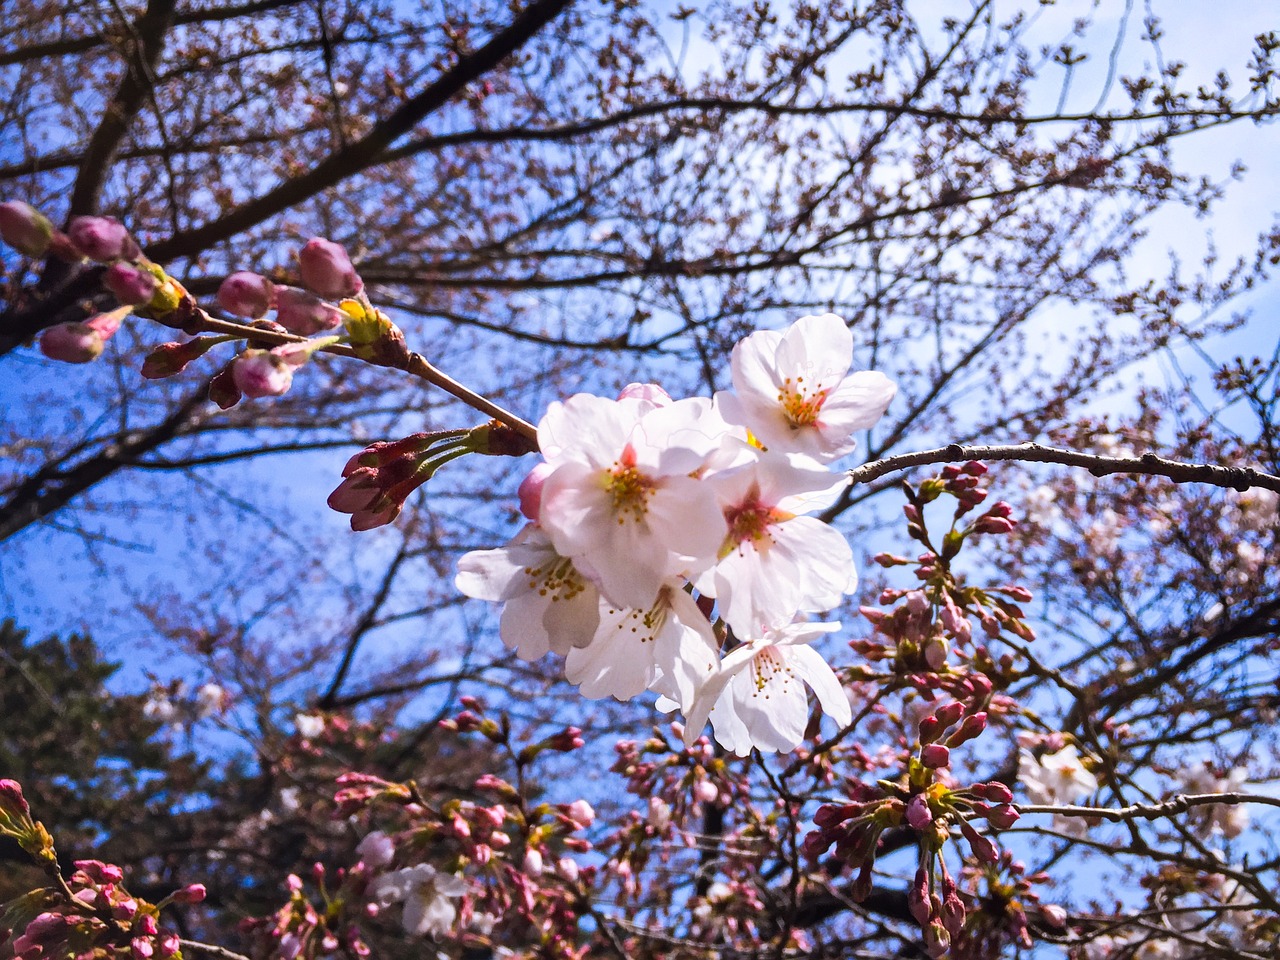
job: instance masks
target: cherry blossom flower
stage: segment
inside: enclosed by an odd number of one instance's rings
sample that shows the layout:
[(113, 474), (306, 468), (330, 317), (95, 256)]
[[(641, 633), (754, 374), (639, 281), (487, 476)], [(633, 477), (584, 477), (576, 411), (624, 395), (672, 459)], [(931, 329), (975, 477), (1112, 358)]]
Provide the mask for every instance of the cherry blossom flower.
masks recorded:
[[(1095, 776), (1085, 768), (1076, 747), (1069, 743), (1054, 753), (1037, 758), (1027, 750), (1020, 751), (1018, 777), (1032, 803), (1046, 805), (1071, 805), (1097, 791), (1099, 784)], [(1079, 817), (1054, 816), (1054, 828), (1071, 836), (1083, 836), (1087, 824)]]
[[(1236, 767), (1229, 771), (1225, 777), (1220, 777), (1202, 761), (1190, 767), (1182, 777), (1182, 792), (1189, 794), (1237, 793), (1243, 790), (1248, 772), (1243, 767)], [(1196, 811), (1199, 815), (1196, 819), (1204, 824), (1210, 833), (1230, 839), (1237, 837), (1245, 830), (1249, 822), (1249, 812), (1244, 804), (1216, 804)]]
[(309, 740), (320, 736), (324, 731), (326, 725), (324, 717), (319, 715), (299, 713), (294, 716), (295, 728), (300, 736)]
[(703, 686), (687, 714), (684, 743), (692, 747), (710, 718), (717, 742), (735, 754), (745, 757), (753, 747), (765, 752), (788, 752), (800, 745), (810, 716), (805, 684), (812, 688), (822, 709), (842, 727), (852, 721), (852, 708), (833, 670), (809, 644), (818, 637), (839, 630), (840, 623), (794, 623), (743, 644), (726, 655), (717, 674)]
[(842, 319), (833, 314), (802, 317), (784, 332), (761, 331), (748, 336), (734, 348), (731, 361), (734, 393), (722, 397), (725, 418), (749, 428), (764, 446), (775, 451), (801, 453), (825, 463), (850, 453), (856, 445), (854, 432), (869, 428), (880, 419), (896, 391), (896, 385), (882, 373), (871, 371), (849, 372), (853, 356), (853, 337)]
[(1244, 491), (1229, 491), (1229, 495), (1234, 502), (1239, 513), (1238, 522), (1241, 529), (1259, 533), (1266, 533), (1275, 529), (1280, 511), (1280, 495), (1266, 488), (1252, 487)]
[(360, 859), (368, 867), (375, 870), (387, 866), (392, 862), (395, 852), (395, 847), (393, 842), (387, 834), (381, 831), (373, 831), (364, 837), (356, 848), (356, 852)]
[(601, 622), (600, 595), (594, 583), (569, 559), (558, 553), (544, 530), (530, 523), (507, 545), (497, 549), (471, 552), (460, 558), (455, 584), (462, 593), (473, 598), (506, 603), (500, 621), (500, 634), (505, 644), (525, 660), (535, 660), (552, 651), (563, 656), (591, 642)]
[(857, 578), (851, 549), (842, 534), (816, 518), (799, 516), (831, 505), (847, 482), (825, 469), (808, 468), (781, 455), (765, 453), (738, 467), (716, 473), (707, 480), (719, 497), (729, 531), (715, 566), (696, 579), (699, 591), (718, 600), (719, 614), (739, 636), (758, 636), (791, 623), (797, 613), (829, 610), (856, 587)]
[(692, 705), (696, 693), (714, 674), (719, 663), (716, 641), (706, 618), (692, 598), (674, 582), (664, 585), (651, 605), (643, 609), (618, 608), (607, 603), (601, 604), (599, 627), (589, 644), (568, 651), (564, 674), (569, 681), (580, 686), (581, 694), (592, 699), (610, 696), (625, 701), (651, 688), (686, 709)]
[(384, 908), (403, 901), (402, 925), (405, 931), (411, 935), (437, 937), (447, 932), (457, 918), (457, 909), (450, 899), (462, 897), (469, 887), (461, 877), (440, 872), (428, 864), (417, 865), (385, 874), (374, 881), (370, 892), (379, 905)]
[(602, 593), (617, 605), (647, 609), (668, 577), (712, 564), (728, 530), (712, 490), (689, 475), (699, 469), (721, 438), (697, 421), (708, 409), (709, 401), (687, 400), (654, 409), (649, 401), (633, 398), (617, 401), (581, 393), (564, 402), (553, 403), (538, 426), (539, 444), (552, 471), (544, 482), (539, 518), (560, 555), (583, 561), (597, 575)]

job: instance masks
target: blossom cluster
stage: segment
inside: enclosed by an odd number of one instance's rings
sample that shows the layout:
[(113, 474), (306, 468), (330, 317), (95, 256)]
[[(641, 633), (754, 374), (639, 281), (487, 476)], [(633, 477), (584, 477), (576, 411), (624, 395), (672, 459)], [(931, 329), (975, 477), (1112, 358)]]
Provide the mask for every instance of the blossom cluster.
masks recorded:
[(841, 318), (828, 314), (801, 318), (784, 332), (760, 331), (739, 342), (732, 354), (733, 389), (707, 398), (672, 399), (657, 385), (631, 384), (616, 400), (582, 393), (552, 404), (537, 427), (542, 459), (520, 487), (521, 510), (530, 522), (504, 548), (471, 552), (460, 560), (456, 586), (470, 597), (506, 603), (499, 628), (504, 642), (526, 660), (554, 652), (565, 657), (565, 676), (587, 696), (627, 699), (652, 690), (664, 709), (679, 708), (688, 719), (684, 740), (692, 745), (710, 717), (718, 742), (735, 753), (792, 750), (802, 741), (809, 715), (804, 684), (813, 689), (824, 711), (843, 725), (850, 721), (850, 706), (835, 673), (809, 644), (840, 626), (803, 618), (835, 607), (857, 584), (852, 552), (844, 537), (812, 514), (832, 505), (849, 481), (828, 465), (854, 449), (854, 434), (879, 420), (896, 391), (893, 382), (879, 372), (851, 372), (853, 337)]

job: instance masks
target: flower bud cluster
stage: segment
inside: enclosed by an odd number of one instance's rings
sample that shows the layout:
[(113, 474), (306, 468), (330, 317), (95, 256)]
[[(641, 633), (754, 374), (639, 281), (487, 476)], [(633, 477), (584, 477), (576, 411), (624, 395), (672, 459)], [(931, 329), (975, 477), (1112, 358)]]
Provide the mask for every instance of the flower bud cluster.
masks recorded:
[(351, 458), (343, 469), (343, 481), (330, 495), (327, 502), (332, 510), (351, 515), (351, 528), (356, 531), (368, 530), (394, 521), (411, 493), (431, 478), (442, 465), (469, 453), (483, 452), (489, 438), (488, 425), (470, 430), (457, 430), (420, 433), (392, 442), (377, 441)]
[(0, 835), (11, 836), (49, 872), (58, 874), (58, 885), (12, 901), (0, 917), (0, 952), (17, 960), (38, 960), (58, 956), (89, 956), (112, 960), (165, 960), (179, 953), (179, 935), (159, 926), (160, 910), (169, 903), (197, 903), (204, 899), (205, 889), (200, 883), (184, 887), (155, 905), (130, 894), (123, 885), (124, 873), (118, 866), (91, 859), (76, 861), (70, 876), (62, 880), (52, 840), (41, 824), (34, 822), (20, 786), (13, 780), (0, 780)]

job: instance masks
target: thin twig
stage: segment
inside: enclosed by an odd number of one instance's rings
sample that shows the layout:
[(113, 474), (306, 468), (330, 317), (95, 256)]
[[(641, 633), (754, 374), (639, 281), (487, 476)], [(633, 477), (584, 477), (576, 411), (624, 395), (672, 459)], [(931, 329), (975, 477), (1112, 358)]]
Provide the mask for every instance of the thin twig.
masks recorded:
[(1184, 463), (1148, 453), (1132, 457), (1107, 457), (1033, 443), (1012, 445), (974, 445), (952, 444), (944, 447), (887, 457), (867, 463), (848, 472), (851, 483), (867, 483), (892, 472), (925, 465), (974, 460), (980, 461), (1001, 460), (1060, 464), (1087, 468), (1093, 476), (1127, 473), (1162, 476), (1177, 482), (1201, 482), (1241, 491), (1260, 486), (1280, 493), (1280, 478), (1251, 467), (1226, 467), (1209, 464)]
[(1018, 805), (1018, 813), (1041, 813), (1077, 817), (1090, 817), (1116, 822), (1137, 819), (1153, 820), (1184, 812), (1194, 807), (1254, 803), (1280, 807), (1280, 797), (1235, 793), (1219, 793), (1198, 795), (1179, 795), (1165, 802), (1150, 805), (1136, 804), (1119, 808), (1041, 805)]

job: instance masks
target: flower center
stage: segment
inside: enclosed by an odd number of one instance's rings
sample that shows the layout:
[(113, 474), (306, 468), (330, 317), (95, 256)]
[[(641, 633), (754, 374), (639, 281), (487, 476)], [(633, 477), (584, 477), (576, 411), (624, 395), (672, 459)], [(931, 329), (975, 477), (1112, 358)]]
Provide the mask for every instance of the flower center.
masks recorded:
[(623, 525), (628, 519), (640, 524), (645, 518), (648, 501), (655, 489), (654, 481), (636, 467), (634, 454), (629, 444), (607, 475), (605, 485), (612, 498), (612, 505), (619, 525)]
[(782, 406), (793, 428), (812, 425), (816, 423), (823, 404), (829, 393), (828, 389), (805, 384), (805, 377), (787, 378), (783, 382), (778, 393), (778, 401)]
[(769, 529), (774, 524), (786, 519), (786, 514), (752, 500), (726, 512), (725, 516), (729, 529), (724, 546), (720, 552), (721, 558), (748, 543), (759, 551), (765, 550), (774, 541)]
[(764, 689), (778, 680), (783, 691), (794, 675), (776, 646), (770, 645), (760, 650), (751, 662), (751, 671), (756, 690), (754, 697), (764, 693), (766, 700), (770, 696)]
[(573, 600), (586, 589), (586, 582), (569, 558), (556, 557), (539, 567), (525, 567), (523, 571), (529, 578), (528, 588), (530, 592), (537, 591), (540, 596), (549, 597), (552, 602)]

